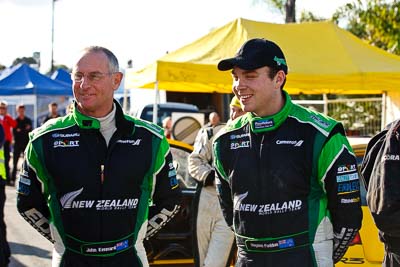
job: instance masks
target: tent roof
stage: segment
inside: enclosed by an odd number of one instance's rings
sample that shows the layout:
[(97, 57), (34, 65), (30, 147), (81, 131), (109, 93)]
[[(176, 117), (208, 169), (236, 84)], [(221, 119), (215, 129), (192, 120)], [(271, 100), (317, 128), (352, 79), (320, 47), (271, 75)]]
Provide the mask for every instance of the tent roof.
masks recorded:
[(400, 88), (400, 57), (386, 52), (366, 43), (347, 31), (330, 22), (317, 22), (297, 24), (276, 24), (252, 21), (240, 18), (213, 31), (194, 42), (164, 56), (154, 63), (139, 71), (127, 70), (125, 88), (153, 88), (157, 80), (158, 88), (170, 91), (199, 92), (218, 92), (227, 93), (231, 92), (232, 79), (229, 71), (223, 72), (217, 70), (217, 63), (224, 58), (232, 57), (245, 41), (252, 38), (261, 37), (274, 41), (281, 47), (284, 52), (289, 68), (285, 89), (292, 94), (304, 93), (309, 94), (331, 93), (338, 94), (376, 94)]
[(66, 83), (59, 81), (53, 80), (45, 75), (42, 74), (25, 64), (24, 62), (2, 72), (0, 79), (0, 95), (29, 95), (33, 94), (38, 95), (72, 95), (72, 90), (71, 86)]
[(64, 69), (63, 68), (59, 68), (52, 74), (51, 79), (64, 82), (65, 83), (67, 83), (72, 89), (72, 80), (69, 72), (68, 72)]

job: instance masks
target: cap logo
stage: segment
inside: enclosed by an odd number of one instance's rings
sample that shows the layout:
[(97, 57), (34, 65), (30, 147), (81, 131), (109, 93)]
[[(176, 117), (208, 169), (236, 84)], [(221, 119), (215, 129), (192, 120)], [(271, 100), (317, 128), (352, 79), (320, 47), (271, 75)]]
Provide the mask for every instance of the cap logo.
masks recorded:
[(283, 65), (287, 66), (285, 65), (287, 65), (285, 59), (283, 58), (278, 58), (276, 55), (273, 60), (277, 63), (278, 66)]

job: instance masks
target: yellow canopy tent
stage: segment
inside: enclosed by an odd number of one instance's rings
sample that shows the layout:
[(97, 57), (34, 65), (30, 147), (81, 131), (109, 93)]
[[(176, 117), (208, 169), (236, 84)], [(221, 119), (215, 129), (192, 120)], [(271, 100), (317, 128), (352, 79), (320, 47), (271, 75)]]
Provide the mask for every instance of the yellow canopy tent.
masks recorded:
[(398, 90), (400, 86), (400, 57), (393, 55), (368, 44), (330, 22), (319, 22), (296, 24), (275, 24), (253, 21), (240, 18), (230, 23), (216, 29), (194, 42), (164, 56), (151, 65), (139, 71), (126, 71), (125, 88), (156, 88), (170, 91), (189, 92), (211, 92), (230, 93), (232, 81), (229, 72), (218, 71), (216, 65), (221, 59), (233, 56), (239, 48), (246, 40), (257, 37), (261, 37), (275, 41), (284, 51), (289, 68), (285, 89), (291, 94), (303, 93), (308, 94), (320, 94), (324, 93), (343, 94), (378, 94), (384, 91)]

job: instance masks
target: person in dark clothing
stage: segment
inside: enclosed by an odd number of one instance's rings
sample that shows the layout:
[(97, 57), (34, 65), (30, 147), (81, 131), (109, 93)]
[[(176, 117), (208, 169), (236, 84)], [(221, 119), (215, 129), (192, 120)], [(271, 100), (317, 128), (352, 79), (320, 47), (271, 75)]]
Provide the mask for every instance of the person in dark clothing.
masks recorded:
[(227, 222), (234, 230), (238, 249), (236, 267), (259, 267), (270, 266), (291, 267), (332, 266), (342, 258), (352, 240), (361, 226), (362, 216), (359, 187), (359, 178), (356, 159), (347, 138), (342, 124), (322, 114), (295, 104), (284, 89), (288, 67), (283, 52), (276, 43), (265, 39), (255, 38), (245, 42), (235, 56), (219, 62), (218, 69), (222, 71), (231, 71), (233, 85), (232, 89), (246, 114), (228, 124), (216, 136), (213, 143), (214, 163), (217, 176), (216, 182), (223, 214)]
[(75, 101), (73, 111), (64, 117), (56, 118), (31, 132), (29, 142), (25, 151), (23, 167), (18, 182), (17, 208), (23, 218), (48, 239), (53, 242), (53, 253), (52, 266), (69, 267), (112, 267), (149, 266), (143, 240), (153, 236), (179, 212), (181, 201), (181, 193), (169, 145), (162, 128), (155, 124), (126, 115), (117, 101), (113, 99), (114, 93), (120, 85), (123, 75), (119, 70), (118, 60), (111, 51), (103, 47), (91, 46), (84, 50), (74, 65), (72, 76)]
[(42, 124), (42, 125), (49, 120), (53, 118), (57, 118), (61, 116), (58, 112), (58, 104), (55, 102), (51, 102), (50, 104), (49, 102), (48, 108), (49, 112), (47, 116), (43, 119)]
[(7, 241), (6, 232), (6, 225), (4, 219), (4, 209), (6, 198), (5, 189), (6, 183), (5, 168), (4, 161), (3, 144), (5, 140), (5, 133), (3, 128), (0, 123), (0, 267), (8, 266), (10, 256), (11, 256), (9, 245)]
[(384, 243), (385, 249), (385, 254), (382, 266), (389, 267), (396, 267), (400, 266), (400, 194), (399, 196), (400, 184), (400, 120), (396, 120), (388, 125), (384, 130), (377, 134), (369, 141), (365, 154), (361, 168), (361, 172), (367, 188), (367, 203), (375, 223), (379, 231), (379, 238)]
[(25, 116), (25, 106), (22, 104), (16, 106), (16, 110), (18, 115), (15, 120), (16, 120), (17, 124), (15, 128), (13, 128), (14, 143), (13, 148), (13, 168), (11, 176), (10, 184), (15, 184), (17, 170), (18, 168), (18, 161), (21, 155), (24, 151), (29, 140), (29, 133), (32, 129), (32, 121), (29, 117)]

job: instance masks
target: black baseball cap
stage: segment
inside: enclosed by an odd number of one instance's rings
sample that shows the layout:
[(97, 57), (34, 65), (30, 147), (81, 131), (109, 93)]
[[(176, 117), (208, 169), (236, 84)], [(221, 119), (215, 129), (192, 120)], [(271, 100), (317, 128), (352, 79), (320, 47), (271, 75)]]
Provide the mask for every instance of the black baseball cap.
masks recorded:
[(218, 63), (218, 70), (223, 71), (230, 70), (236, 66), (242, 69), (247, 70), (252, 70), (266, 66), (278, 69), (282, 69), (287, 75), (288, 69), (287, 64), (283, 53), (279, 46), (273, 42), (262, 38), (255, 38), (249, 40), (245, 42), (236, 54), (235, 57), (222, 60)]

